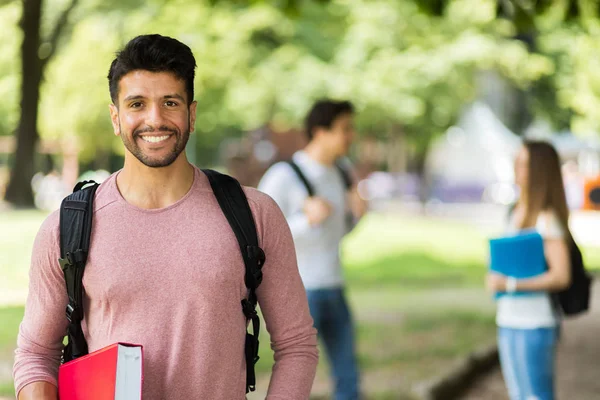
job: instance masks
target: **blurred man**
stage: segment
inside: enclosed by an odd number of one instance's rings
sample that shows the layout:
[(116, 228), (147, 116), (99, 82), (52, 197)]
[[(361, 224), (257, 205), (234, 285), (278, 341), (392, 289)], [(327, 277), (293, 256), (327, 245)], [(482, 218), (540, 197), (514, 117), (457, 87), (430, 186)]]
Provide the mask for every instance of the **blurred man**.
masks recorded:
[(342, 239), (353, 225), (349, 223), (348, 213), (354, 222), (366, 212), (366, 204), (357, 193), (356, 186), (350, 177), (348, 161), (343, 158), (348, 152), (354, 136), (353, 121), (353, 106), (347, 101), (338, 102), (326, 100), (315, 103), (307, 116), (305, 126), (309, 142), (304, 149), (295, 153), (290, 163), (284, 162), (276, 164), (269, 169), (259, 184), (259, 189), (270, 195), (280, 206), (291, 228), (296, 248), (300, 273), (306, 289), (311, 314), (329, 358), (335, 385), (335, 400), (357, 399), (359, 395), (359, 380), (355, 349), (354, 331), (352, 319), (344, 293), (344, 283), (339, 254), (339, 246)]
[[(247, 294), (244, 278), (245, 269), (237, 240), (217, 202), (206, 175), (187, 161), (184, 149), (194, 128), (197, 102), (193, 98), (195, 59), (189, 47), (174, 39), (158, 35), (143, 35), (130, 41), (112, 63), (108, 76), (111, 98), (110, 113), (115, 134), (121, 138), (126, 149), (124, 167), (101, 184), (95, 194), (92, 239), (83, 282), (85, 288), (83, 329), (90, 353), (118, 341), (144, 345), (144, 371), (143, 396), (144, 400), (245, 399), (246, 365), (244, 351), (247, 321), (241, 305)], [(315, 332), (297, 266), (291, 234), (282, 213), (272, 200), (256, 190), (245, 189), (266, 261), (262, 268), (263, 278), (256, 294), (270, 334), (275, 361), (267, 398), (304, 400), (308, 398), (318, 361)], [(15, 386), (19, 399), (57, 399), (57, 374), (67, 322), (65, 308), (68, 302), (63, 273), (59, 264), (59, 214), (55, 211), (43, 224), (35, 241), (31, 266), (29, 294), (18, 338), (14, 369)]]

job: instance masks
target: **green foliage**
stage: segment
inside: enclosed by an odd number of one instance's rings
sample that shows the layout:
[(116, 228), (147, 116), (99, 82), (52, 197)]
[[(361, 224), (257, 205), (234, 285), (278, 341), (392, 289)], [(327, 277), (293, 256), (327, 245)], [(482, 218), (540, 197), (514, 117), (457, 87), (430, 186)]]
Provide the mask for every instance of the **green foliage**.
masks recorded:
[[(106, 74), (115, 52), (129, 39), (141, 33), (157, 32), (179, 38), (191, 47), (198, 61), (196, 85), (198, 145), (202, 153), (216, 148), (223, 138), (271, 122), (284, 127), (298, 126), (311, 103), (319, 97), (350, 98), (358, 107), (359, 132), (386, 138), (398, 125), (417, 154), (426, 151), (430, 140), (454, 123), (462, 107), (477, 96), (476, 76), (480, 70), (495, 70), (519, 88), (530, 91), (534, 113), (561, 128), (571, 126), (580, 131), (596, 131), (600, 126), (600, 119), (595, 112), (600, 94), (595, 33), (599, 30), (594, 7), (577, 6), (573, 15), (573, 1), (501, 2), (493, 0), (417, 1), (370, 0), (286, 1), (199, 1), (182, 0), (122, 1), (80, 0), (69, 20), (55, 57), (49, 62), (42, 90), (39, 127), (42, 137), (78, 141), (83, 145), (82, 162), (87, 162), (110, 151), (122, 152), (122, 145), (112, 133), (107, 107), (110, 102)], [(4, 100), (0, 106), (0, 136), (13, 133), (18, 114), (19, 2), (0, 3), (0, 20), (6, 40), (0, 41), (0, 94)], [(52, 26), (70, 0), (45, 0), (42, 36), (48, 37)], [(515, 36), (525, 30), (519, 12), (529, 19), (535, 44), (533, 50)]]
[(4, 6), (0, 3), (0, 38), (0, 97), (3, 101), (0, 101), (0, 136), (12, 134), (17, 125), (19, 107), (18, 104), (18, 97), (20, 80), (19, 59), (19, 43), (23, 35), (17, 25), (21, 12), (19, 2), (10, 2)]

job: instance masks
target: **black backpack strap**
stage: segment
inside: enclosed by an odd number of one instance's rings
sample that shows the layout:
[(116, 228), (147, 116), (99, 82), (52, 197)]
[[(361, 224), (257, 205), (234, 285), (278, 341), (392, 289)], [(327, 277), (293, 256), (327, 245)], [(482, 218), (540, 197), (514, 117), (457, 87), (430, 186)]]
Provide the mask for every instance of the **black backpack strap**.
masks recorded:
[(313, 187), (307, 179), (299, 167), (294, 161), (290, 160), (286, 161), (286, 162), (293, 170), (299, 179), (303, 184), (305, 187), (309, 197), (313, 197), (315, 194), (314, 188)]
[(348, 171), (338, 162), (337, 163), (336, 161), (335, 166), (339, 172), (345, 186), (346, 190), (350, 190), (353, 184), (352, 180)]
[[(309, 197), (313, 197), (315, 193), (314, 189), (298, 165), (292, 160), (285, 161), (293, 170), (305, 187)], [(352, 180), (347, 170), (338, 162), (336, 162), (335, 167), (338, 171), (342, 179), (346, 191), (350, 190), (352, 186)], [(347, 212), (345, 219), (346, 219), (346, 227), (349, 232), (354, 224), (354, 217), (351, 212)]]
[(66, 315), (69, 322), (67, 333), (68, 341), (63, 351), (63, 362), (67, 362), (84, 355), (88, 354), (88, 347), (81, 326), (84, 315), (83, 310), (83, 287), (82, 280), (89, 249), (92, 225), (94, 195), (99, 184), (93, 181), (84, 181), (76, 185), (73, 193), (65, 198), (61, 203), (59, 228), (60, 232), (60, 248), (61, 254), (59, 262), (64, 274), (68, 298), (68, 304), (66, 310)]
[[(345, 188), (347, 192), (352, 188), (353, 182), (348, 170), (343, 167), (340, 162), (335, 162), (335, 166), (339, 173), (342, 179)], [(349, 233), (355, 224), (355, 219), (353, 214), (351, 211), (347, 211), (345, 216), (346, 224), (346, 228)]]
[(245, 352), (247, 372), (246, 381), (246, 393), (255, 390), (256, 381), (255, 370), (255, 365), (258, 360), (260, 321), (256, 309), (257, 302), (256, 291), (262, 280), (262, 273), (261, 269), (265, 261), (265, 255), (259, 245), (255, 222), (247, 199), (243, 190), (238, 181), (231, 177), (209, 169), (202, 170), (208, 178), (216, 198), (238, 241), (245, 266), (245, 284), (248, 289), (248, 298), (241, 301), (242, 310), (247, 320), (252, 321), (253, 333), (246, 332), (245, 347)]

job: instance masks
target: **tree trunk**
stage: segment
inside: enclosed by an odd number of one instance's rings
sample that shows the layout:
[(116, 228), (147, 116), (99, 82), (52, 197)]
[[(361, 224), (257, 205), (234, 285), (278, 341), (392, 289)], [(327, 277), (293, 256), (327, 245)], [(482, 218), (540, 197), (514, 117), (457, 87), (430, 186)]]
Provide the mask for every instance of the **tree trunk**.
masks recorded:
[(403, 174), (406, 173), (408, 160), (407, 153), (406, 135), (403, 129), (400, 125), (394, 124), (391, 128), (391, 134), (387, 146), (387, 163), (389, 172), (399, 173)]
[(38, 107), (43, 64), (38, 55), (40, 44), (40, 30), (42, 6), (42, 0), (23, 0), (23, 12), (20, 24), (24, 35), (21, 50), (22, 73), (21, 96), (20, 102), (21, 110), (20, 117), (16, 133), (17, 147), (9, 184), (6, 193), (5, 200), (19, 207), (32, 207), (34, 203), (31, 185), (31, 180), (34, 174), (34, 166), (35, 148), (38, 141), (37, 121)]
[(422, 144), (415, 155), (415, 172), (417, 173), (419, 180), (419, 200), (422, 206), (425, 211), (425, 205), (429, 198), (431, 181), (430, 183), (429, 179), (429, 175), (427, 174), (426, 165), (427, 159), (431, 145), (433, 139), (429, 138), (426, 142)]

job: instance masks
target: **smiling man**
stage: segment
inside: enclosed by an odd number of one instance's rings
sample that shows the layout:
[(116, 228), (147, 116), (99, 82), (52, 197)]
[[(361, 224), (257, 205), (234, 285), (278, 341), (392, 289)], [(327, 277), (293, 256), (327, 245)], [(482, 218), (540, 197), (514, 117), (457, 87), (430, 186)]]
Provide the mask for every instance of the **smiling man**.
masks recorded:
[[(184, 150), (195, 123), (196, 105), (193, 88), (195, 60), (190, 49), (177, 40), (159, 35), (143, 35), (131, 40), (113, 61), (108, 75), (111, 98), (110, 113), (115, 134), (121, 138), (126, 149), (124, 167), (100, 185), (95, 194), (92, 238), (83, 281), (85, 291), (83, 329), (90, 353), (116, 342), (138, 343), (144, 346), (143, 399), (245, 399), (246, 365), (244, 351), (246, 323), (240, 304), (247, 294), (244, 278), (245, 270), (237, 240), (217, 202), (206, 175), (187, 161)], [(298, 272), (292, 238), (284, 216), (273, 200), (255, 190), (244, 188), (256, 225), (260, 245), (267, 255), (263, 270), (263, 280), (256, 293), (270, 335), (275, 361), (267, 399), (308, 399), (317, 363), (316, 337), (303, 285)], [(19, 334), (14, 367), (15, 388), (19, 399), (57, 399), (57, 374), (67, 322), (65, 311), (68, 302), (63, 273), (59, 264), (59, 212), (54, 212), (42, 225), (35, 241), (31, 265), (29, 294)]]

